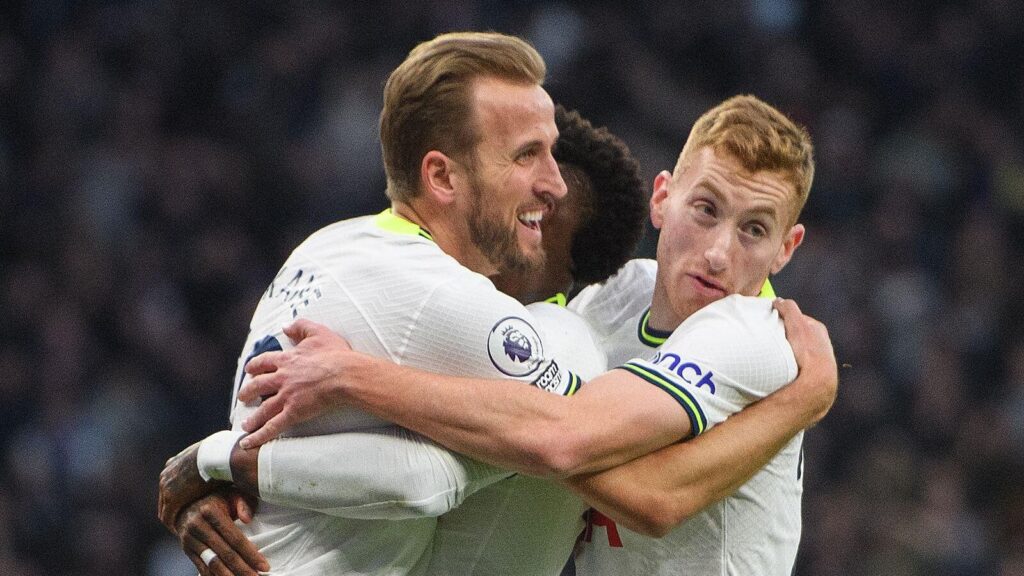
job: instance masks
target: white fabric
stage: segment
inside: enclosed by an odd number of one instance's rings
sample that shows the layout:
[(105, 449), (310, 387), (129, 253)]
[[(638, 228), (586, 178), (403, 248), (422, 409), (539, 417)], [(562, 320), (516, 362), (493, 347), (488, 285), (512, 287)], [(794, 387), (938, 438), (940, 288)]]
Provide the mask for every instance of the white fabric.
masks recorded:
[(613, 368), (632, 358), (652, 352), (658, 346), (641, 341), (638, 334), (640, 320), (650, 306), (657, 272), (657, 262), (649, 259), (635, 259), (628, 262), (613, 276), (604, 283), (592, 285), (584, 289), (568, 304), (568, 308), (583, 317), (592, 328), (596, 336), (599, 348), (606, 354), (608, 366)]
[(229, 482), (233, 480), (230, 463), (230, 457), (234, 447), (245, 432), (232, 430), (230, 431), (219, 431), (206, 438), (201, 442), (197, 451), (197, 465), (200, 475), (205, 481), (220, 480)]
[[(582, 515), (587, 507), (577, 496), (559, 484), (518, 474), (511, 479), (485, 487), (454, 510), (439, 518), (430, 574), (438, 576), (459, 575), (515, 575), (530, 576), (558, 574), (566, 562), (583, 526)], [(527, 306), (539, 323), (547, 349), (573, 372), (587, 380), (600, 374), (606, 370), (605, 356), (597, 347), (587, 324), (575, 313), (551, 304), (540, 303)]]
[[(699, 513), (661, 539), (648, 538), (613, 524), (592, 526), (590, 541), (585, 543), (575, 563), (579, 576), (632, 574), (669, 575), (683, 574), (790, 575), (801, 532), (800, 507), (802, 480), (800, 452), (802, 441), (801, 433), (735, 494)], [(795, 379), (798, 370), (781, 322), (768, 299), (732, 296), (705, 307), (684, 321), (652, 359), (630, 362), (657, 375), (690, 394), (711, 426)], [(622, 546), (611, 545), (617, 535)]]
[(419, 435), (398, 426), (370, 430), (304, 437), (278, 439), (265, 445), (259, 452), (259, 487), (262, 500), (282, 506), (313, 510), (327, 514), (356, 519), (381, 519), (398, 520), (440, 515), (461, 504), (467, 496), (488, 485), (510, 477), (511, 473), (447, 450)]
[[(236, 374), (236, 390), (243, 381), (245, 361), (256, 352), (289, 346), (280, 329), (299, 316), (316, 320), (348, 338), (354, 349), (434, 372), (490, 378), (514, 376), (527, 382), (542, 381), (551, 390), (563, 393), (572, 379), (546, 356), (534, 320), (524, 306), (496, 291), (489, 280), (463, 267), (424, 237), (381, 230), (371, 216), (332, 224), (314, 234), (294, 251), (258, 304)], [(253, 522), (241, 527), (272, 564), (272, 575), (389, 575), (425, 573), (437, 519), (430, 517), (392, 521), (345, 518), (303, 509), (289, 508), (263, 502)], [(290, 430), (283, 436), (298, 437), (352, 431), (396, 436), (397, 427), (358, 410), (346, 408)], [(282, 470), (273, 460), (292, 458), (290, 466), (300, 467), (303, 457), (309, 470), (327, 472), (317, 454), (298, 444), (282, 443), (272, 449), (270, 470)], [(233, 402), (232, 421), (236, 427), (255, 407)], [(422, 487), (406, 483), (412, 494), (387, 494), (395, 500), (415, 501)], [(434, 474), (438, 458), (425, 457), (415, 460), (426, 467), (424, 474)], [(436, 478), (465, 478), (473, 475), (441, 473)], [(282, 486), (271, 479), (261, 479), (261, 485)], [(458, 460), (447, 460), (443, 465), (456, 466)], [(445, 500), (441, 494), (432, 505)]]

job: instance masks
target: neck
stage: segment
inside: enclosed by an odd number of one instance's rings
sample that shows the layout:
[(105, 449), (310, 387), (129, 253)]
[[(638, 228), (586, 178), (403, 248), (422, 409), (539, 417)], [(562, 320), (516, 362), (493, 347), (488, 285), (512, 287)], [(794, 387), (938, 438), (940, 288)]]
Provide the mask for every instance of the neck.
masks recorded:
[(559, 293), (569, 296), (573, 286), (572, 277), (567, 273), (560, 275), (551, 275), (546, 270), (535, 273), (520, 275), (511, 275), (500, 273), (491, 278), (498, 290), (514, 298), (525, 305), (542, 301)]
[(456, 212), (454, 209), (436, 206), (426, 202), (420, 202), (415, 199), (407, 203), (396, 201), (392, 202), (393, 213), (429, 231), (434, 241), (442, 251), (451, 256), (466, 268), (486, 276), (496, 275), (497, 270), (483, 254), (474, 246), (469, 237), (468, 228), (464, 222), (456, 222), (452, 215)]
[(649, 317), (648, 326), (659, 331), (669, 332), (674, 331), (685, 318), (678, 317), (673, 311), (663, 282), (659, 277), (656, 281)]

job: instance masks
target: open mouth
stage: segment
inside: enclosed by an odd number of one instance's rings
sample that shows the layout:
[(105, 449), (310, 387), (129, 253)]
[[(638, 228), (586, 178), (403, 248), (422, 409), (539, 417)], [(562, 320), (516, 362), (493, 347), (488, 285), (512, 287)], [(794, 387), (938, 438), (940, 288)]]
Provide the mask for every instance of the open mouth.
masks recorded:
[(725, 294), (725, 288), (719, 284), (705, 278), (699, 275), (690, 275), (698, 284), (708, 290), (712, 290), (721, 292)]
[(526, 227), (532, 230), (540, 230), (540, 226), (543, 219), (544, 210), (533, 210), (520, 213), (517, 216), (518, 221)]

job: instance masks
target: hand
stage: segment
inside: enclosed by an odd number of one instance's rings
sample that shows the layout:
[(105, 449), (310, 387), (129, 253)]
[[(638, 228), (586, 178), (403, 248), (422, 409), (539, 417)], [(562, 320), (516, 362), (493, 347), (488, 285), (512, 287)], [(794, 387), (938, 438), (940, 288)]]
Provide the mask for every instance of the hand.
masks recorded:
[(221, 486), (227, 485), (227, 483), (215, 481), (208, 482), (203, 479), (198, 470), (197, 457), (199, 443), (197, 442), (166, 461), (165, 467), (161, 473), (159, 483), (158, 516), (161, 521), (173, 534), (179, 512), (187, 505), (209, 494)]
[[(181, 513), (174, 529), (182, 548), (199, 571), (202, 576), (218, 575), (257, 576), (257, 571), (269, 571), (270, 567), (265, 558), (235, 525), (234, 520), (238, 519), (245, 523), (251, 522), (255, 503), (242, 493), (230, 488), (223, 488), (187, 506)], [(208, 567), (200, 556), (208, 548), (217, 554)]]
[(305, 319), (301, 319), (284, 328), (284, 333), (297, 345), (290, 350), (266, 352), (250, 360), (244, 370), (253, 377), (240, 388), (238, 396), (240, 401), (247, 403), (264, 398), (258, 409), (242, 423), (242, 429), (249, 433), (240, 443), (241, 448), (250, 449), (273, 439), (292, 426), (340, 408), (344, 405), (344, 398), (337, 384), (348, 363), (362, 355), (352, 351), (347, 341), (323, 325)]
[(838, 377), (836, 360), (827, 328), (819, 321), (802, 313), (793, 300), (775, 299), (774, 306), (783, 320), (787, 338), (791, 345), (800, 371), (799, 377), (791, 386), (800, 386), (800, 397), (810, 404), (813, 416), (809, 425), (820, 421), (831, 407), (835, 400), (838, 388)]

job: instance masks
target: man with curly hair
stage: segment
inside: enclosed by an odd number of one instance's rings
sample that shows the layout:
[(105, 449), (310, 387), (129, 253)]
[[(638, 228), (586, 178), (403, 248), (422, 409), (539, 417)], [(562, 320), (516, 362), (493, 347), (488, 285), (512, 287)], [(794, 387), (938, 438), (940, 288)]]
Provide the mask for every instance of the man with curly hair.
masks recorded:
[[(590, 381), (572, 398), (541, 394), (528, 388), (496, 386), (486, 380), (447, 377), (397, 365), (351, 351), (337, 335), (312, 322), (300, 321), (292, 328), (302, 353), (268, 353), (254, 360), (247, 372), (254, 376), (239, 394), (244, 400), (275, 392), (242, 427), (251, 432), (241, 448), (276, 437), (276, 431), (338, 407), (356, 406), (415, 430), (458, 452), (534, 476), (556, 478), (604, 513), (585, 535), (590, 545), (578, 564), (587, 574), (790, 574), (800, 537), (800, 502), (802, 490), (802, 428), (824, 416), (834, 399), (836, 366), (824, 326), (812, 320), (792, 321), (801, 315), (792, 302), (779, 304), (786, 312), (786, 328), (764, 293), (767, 275), (781, 271), (803, 240), (804, 228), (797, 222), (815, 173), (812, 148), (807, 132), (773, 107), (751, 96), (736, 96), (709, 110), (696, 122), (673, 170), (658, 173), (651, 202), (651, 222), (660, 229), (657, 267), (634, 261), (605, 286), (588, 288), (571, 303), (591, 322), (614, 369)], [(544, 546), (533, 546), (497, 562), (479, 555), (463, 560), (452, 573), (507, 574), (545, 573), (535, 563)], [(779, 408), (743, 435), (735, 434), (740, 421), (747, 425), (772, 402)], [(700, 441), (715, 436), (717, 450), (695, 453)], [(502, 524), (502, 514), (492, 514), (491, 530)], [(466, 531), (470, 543), (477, 533)]]
[[(252, 458), (232, 462), (234, 486), (275, 505), (353, 519), (411, 519), (439, 515), (427, 571), (432, 574), (460, 573), (479, 563), (480, 556), (503, 565), (507, 551), (534, 550), (540, 566), (562, 565), (583, 526), (584, 502), (556, 484), (495, 469), (441, 449), (405, 431), (388, 434), (343, 433), (290, 438), (247, 453)], [(502, 272), (492, 278), (496, 287), (527, 305), (544, 339), (545, 352), (588, 379), (606, 370), (605, 358), (594, 345), (586, 323), (564, 308), (567, 299), (589, 284), (604, 282), (631, 257), (640, 238), (647, 213), (646, 196), (637, 163), (623, 142), (603, 128), (596, 128), (577, 113), (556, 105), (555, 121), (560, 137), (552, 152), (566, 183), (566, 195), (549, 203), (543, 222), (544, 265), (530, 273)], [(254, 568), (263, 560), (245, 536), (231, 521), (231, 506), (242, 502), (237, 494), (223, 489), (186, 507), (176, 528), (186, 550), (197, 547), (195, 533), (238, 573), (244, 572), (243, 562)], [(483, 530), (498, 506), (504, 509), (502, 530)], [(510, 334), (507, 344), (530, 348), (531, 340), (518, 333)], [(373, 465), (366, 463), (367, 448), (372, 449)]]

